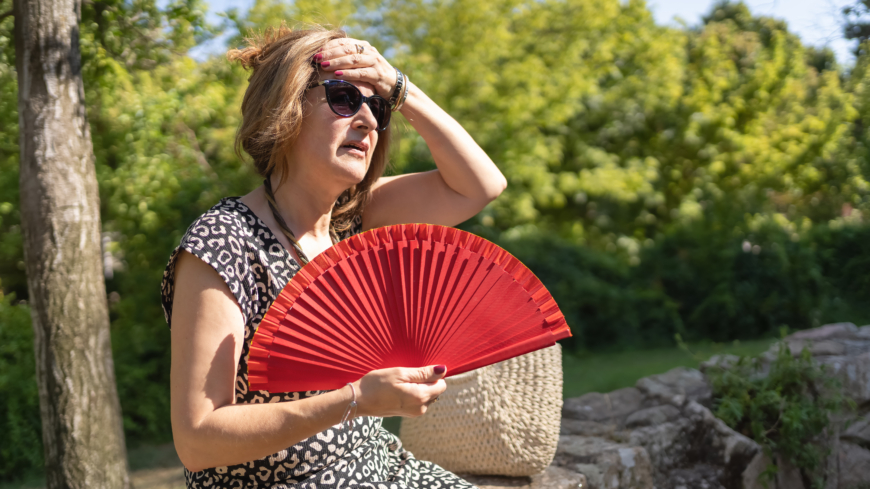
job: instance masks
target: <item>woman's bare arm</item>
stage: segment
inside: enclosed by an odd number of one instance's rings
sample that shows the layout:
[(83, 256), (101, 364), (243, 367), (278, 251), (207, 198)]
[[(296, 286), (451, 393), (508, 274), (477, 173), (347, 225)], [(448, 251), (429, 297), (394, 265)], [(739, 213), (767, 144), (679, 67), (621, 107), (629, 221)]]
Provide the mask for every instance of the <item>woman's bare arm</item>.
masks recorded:
[(381, 178), (373, 187), (371, 202), (366, 208), (363, 218), (364, 228), (368, 229), (396, 223), (421, 222), (454, 226), (472, 217), (491, 201), (500, 195), (507, 185), (506, 179), (492, 161), (460, 124), (436, 104), (418, 88), (411, 83), (408, 99), (401, 111), (407, 119), (428, 145), (438, 169), (428, 172)]
[[(456, 225), (478, 213), (485, 205), (496, 198), (507, 186), (506, 179), (493, 162), (461, 125), (435, 103), (411, 82), (407, 99), (400, 111), (428, 145), (438, 169), (429, 172), (382, 178), (372, 188), (372, 199), (363, 213), (363, 229), (369, 229), (397, 223), (422, 222), (450, 225)], [(382, 97), (389, 98), (397, 82), (397, 72), (377, 49), (364, 40), (344, 38), (330, 41), (318, 55), (323, 73), (333, 72), (336, 78), (353, 82), (364, 82), (372, 85)], [(362, 54), (357, 46), (364, 48)]]
[[(268, 404), (234, 404), (234, 393), (236, 372), (244, 338), (244, 320), (238, 305), (222, 278), (210, 266), (185, 251), (177, 257), (171, 333), (172, 359), (170, 382), (172, 430), (177, 452), (183, 464), (191, 471), (242, 463), (268, 456), (339, 423), (353, 395), (348, 387), (299, 401)], [(427, 404), (444, 390), (443, 374), (435, 375), (431, 366), (418, 369), (389, 369), (372, 372), (356, 383), (359, 407), (357, 415), (391, 415), (414, 416), (425, 413)]]

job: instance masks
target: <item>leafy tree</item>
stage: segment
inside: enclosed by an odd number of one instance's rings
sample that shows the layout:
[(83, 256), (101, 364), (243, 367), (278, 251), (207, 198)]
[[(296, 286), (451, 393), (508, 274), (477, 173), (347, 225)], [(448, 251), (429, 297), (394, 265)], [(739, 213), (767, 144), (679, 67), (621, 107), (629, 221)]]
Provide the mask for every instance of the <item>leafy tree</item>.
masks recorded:
[(14, 0), (16, 69), (19, 88), (20, 204), (34, 344), (45, 461), (46, 484), (50, 488), (84, 487), (105, 488), (127, 488), (130, 484), (120, 409), (113, 368), (105, 285), (102, 279), (100, 214), (93, 148), (85, 107), (78, 31), (80, 4), (79, 0)]
[[(740, 3), (717, 3), (697, 28), (658, 27), (643, 1), (541, 0), (359, 1), (257, 0), (249, 11), (230, 10), (223, 26), (208, 26), (201, 0), (101, 0), (83, 3), (81, 31), (84, 82), (99, 183), (113, 343), (126, 431), (130, 440), (169, 440), (168, 398), (169, 341), (157, 289), (167, 257), (193, 219), (223, 196), (243, 194), (260, 183), (248, 166), (231, 152), (248, 74), (218, 54), (199, 62), (186, 55), (188, 49), (224, 31), (233, 47), (251, 30), (281, 23), (329, 23), (370, 41), (468, 129), (510, 179), (508, 191), (462, 227), (500, 243), (532, 267), (556, 295), (576, 334), (573, 349), (668, 343), (676, 331), (689, 338), (734, 339), (768, 334), (784, 324), (797, 328), (861, 313), (864, 220), (868, 212), (868, 136), (867, 55), (861, 53), (854, 67), (845, 71), (828, 51), (805, 47), (782, 21), (754, 16)], [(18, 134), (14, 56), (7, 44), (0, 61), (0, 153), (0, 285), (7, 297), (27, 300), (18, 205), (18, 147)], [(421, 138), (395, 117), (403, 135), (392, 157), (395, 173), (432, 169), (434, 164)], [(11, 38), (12, 18), (0, 19), (0, 38)]]
[(866, 47), (862, 44), (870, 38), (870, 20), (867, 19), (870, 14), (870, 1), (866, 0), (857, 0), (851, 5), (846, 6), (842, 9), (842, 13), (844, 22), (843, 29), (843, 34), (846, 39), (857, 41), (854, 51), (857, 57), (867, 53)]

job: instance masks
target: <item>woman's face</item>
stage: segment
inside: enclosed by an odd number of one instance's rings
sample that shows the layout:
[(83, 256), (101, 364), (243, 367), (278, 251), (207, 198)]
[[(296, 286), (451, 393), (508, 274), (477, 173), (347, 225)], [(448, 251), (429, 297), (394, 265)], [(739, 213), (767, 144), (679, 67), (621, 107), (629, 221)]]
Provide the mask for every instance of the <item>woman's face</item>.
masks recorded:
[[(354, 117), (342, 117), (334, 113), (328, 105), (325, 94), (325, 86), (315, 86), (306, 93), (306, 107), (299, 136), (290, 152), (291, 165), (302, 164), (314, 171), (318, 180), (341, 183), (341, 191), (362, 181), (369, 167), (374, 150), (378, 141), (377, 122), (368, 105), (364, 104)], [(366, 97), (375, 94), (374, 88), (370, 84), (361, 82), (352, 82)]]

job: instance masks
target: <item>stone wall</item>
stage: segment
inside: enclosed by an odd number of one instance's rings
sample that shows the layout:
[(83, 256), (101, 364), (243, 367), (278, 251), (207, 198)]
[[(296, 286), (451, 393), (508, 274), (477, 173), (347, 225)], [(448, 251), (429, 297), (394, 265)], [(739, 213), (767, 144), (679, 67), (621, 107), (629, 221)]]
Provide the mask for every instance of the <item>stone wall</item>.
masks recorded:
[[(758, 444), (731, 429), (711, 413), (712, 392), (703, 373), (695, 369), (678, 368), (665, 373), (640, 379), (635, 386), (606, 393), (593, 393), (565, 400), (557, 456), (547, 472), (536, 477), (520, 479), (467, 477), (484, 489), (503, 487), (523, 487), (531, 489), (742, 489), (762, 489), (758, 477), (769, 463)], [(818, 362), (829, 366), (830, 372), (841, 380), (846, 394), (856, 401), (859, 409), (847, 419), (835, 419), (830, 435), (831, 454), (826, 461), (825, 489), (870, 489), (870, 325), (859, 328), (850, 323), (838, 323), (796, 333), (784, 339), (794, 354), (807, 347)], [(797, 470), (780, 460), (776, 480), (768, 489), (808, 489)], [(702, 368), (734, 361), (735, 357), (722, 356), (711, 359)], [(770, 361), (776, 356), (772, 348), (764, 356)]]

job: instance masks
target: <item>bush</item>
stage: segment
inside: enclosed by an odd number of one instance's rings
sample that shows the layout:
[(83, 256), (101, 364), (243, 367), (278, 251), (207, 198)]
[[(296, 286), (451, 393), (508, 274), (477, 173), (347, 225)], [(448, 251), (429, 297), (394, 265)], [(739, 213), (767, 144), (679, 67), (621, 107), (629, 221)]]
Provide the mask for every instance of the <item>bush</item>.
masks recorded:
[[(814, 363), (810, 353), (806, 348), (797, 356), (793, 355), (785, 342), (779, 344), (775, 359), (768, 365), (760, 358), (741, 357), (737, 363), (726, 368), (715, 368), (707, 372), (713, 388), (715, 414), (735, 430), (753, 439), (761, 445), (766, 455), (772, 460), (782, 457), (800, 470), (804, 479), (812, 482), (812, 487), (819, 488), (823, 486), (823, 477), (819, 474), (820, 465), (828, 451), (823, 437), (831, 415), (847, 405), (835, 380), (826, 374), (825, 366)], [(762, 476), (772, 481), (776, 473), (776, 466), (771, 464)]]
[(803, 329), (817, 325), (825, 284), (812, 246), (804, 240), (794, 241), (787, 231), (775, 225), (764, 226), (755, 231), (743, 233), (726, 232), (703, 222), (674, 229), (641, 254), (641, 264), (633, 273), (633, 280), (658, 285), (665, 295), (676, 304), (685, 327), (687, 339), (691, 341), (705, 340), (726, 341), (775, 335), (781, 326), (788, 325), (795, 329)]
[(843, 225), (836, 221), (831, 224), (815, 227), (810, 234), (810, 242), (826, 281), (827, 289), (822, 306), (821, 323), (847, 321), (859, 324), (870, 324), (870, 308), (866, 300), (870, 292), (870, 249), (867, 245), (870, 240), (870, 226), (863, 224)]
[(577, 350), (608, 347), (635, 347), (666, 344), (671, 344), (671, 337), (682, 330), (682, 323), (675, 304), (658, 289), (634, 285), (628, 266), (610, 255), (548, 237), (506, 240), (499, 243), (533, 271), (553, 295), (572, 329), (573, 338), (565, 342), (566, 348)]
[(0, 404), (0, 433), (3, 433), (3, 443), (0, 443), (0, 481), (8, 481), (18, 479), (25, 473), (43, 469), (43, 449), (39, 401), (35, 370), (33, 334), (29, 309), (26, 305), (14, 305), (14, 295), (4, 295), (0, 291), (0, 396), (3, 400)]

